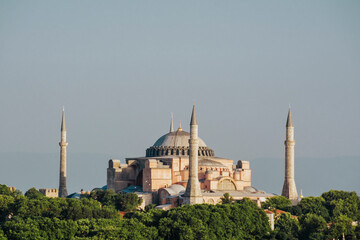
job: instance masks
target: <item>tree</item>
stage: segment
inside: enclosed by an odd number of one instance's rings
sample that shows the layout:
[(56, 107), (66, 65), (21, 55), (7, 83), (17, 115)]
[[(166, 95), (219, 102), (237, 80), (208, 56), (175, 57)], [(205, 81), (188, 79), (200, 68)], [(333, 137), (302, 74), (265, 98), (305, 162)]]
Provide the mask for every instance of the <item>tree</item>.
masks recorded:
[(307, 213), (309, 214), (303, 215), (299, 218), (300, 226), (300, 239), (315, 240), (320, 240), (325, 239), (325, 235), (327, 228), (327, 224), (323, 217), (312, 213)]
[(0, 184), (0, 194), (3, 195), (7, 195), (12, 196), (13, 194), (10, 190), (8, 186), (4, 184)]
[(341, 215), (333, 220), (335, 221), (331, 223), (329, 230), (329, 238), (334, 239), (341, 239), (343, 235), (343, 233), (346, 237), (346, 239), (350, 239), (354, 236), (355, 238), (355, 233), (353, 228), (352, 225), (352, 220), (348, 217), (344, 215)]
[(116, 201), (118, 198), (118, 196), (119, 194), (114, 193), (114, 191), (110, 189), (106, 189), (108, 190), (100, 190), (92, 191), (88, 197), (89, 198), (99, 201), (103, 206), (111, 206), (115, 208), (116, 208)]
[(154, 209), (156, 206), (156, 204), (150, 204), (146, 206), (145, 207), (145, 212), (149, 212), (149, 211)]
[(6, 238), (4, 233), (3, 230), (0, 229), (0, 240), (7, 240), (7, 238)]
[(292, 218), (290, 214), (286, 213), (281, 215), (275, 223), (275, 228), (273, 234), (273, 235), (276, 239), (287, 240), (293, 240), (298, 239), (299, 232), (300, 230), (300, 226), (298, 221), (296, 218)]
[(358, 224), (355, 228), (355, 235), (356, 239), (360, 239), (360, 224)]
[(266, 200), (262, 205), (263, 208), (266, 209), (270, 209), (268, 208), (275, 209), (285, 209), (285, 208), (290, 206), (291, 205), (291, 201), (287, 198), (283, 196), (276, 196), (266, 199)]
[(330, 220), (329, 213), (329, 212), (325, 206), (324, 207), (325, 202), (324, 198), (320, 197), (315, 197), (309, 196), (311, 197), (302, 198), (302, 199), (298, 205), (301, 208), (302, 214), (312, 213), (323, 217), (326, 220)]
[(33, 187), (34, 188), (29, 189), (25, 194), (26, 197), (30, 199), (42, 199), (46, 197), (38, 191), (38, 190)]
[(234, 201), (233, 197), (228, 194), (230, 193), (225, 193), (220, 199), (223, 205), (224, 204), (229, 204), (234, 202)]
[(120, 210), (125, 211), (134, 211), (140, 206), (142, 202), (142, 198), (139, 198), (137, 194), (133, 193), (128, 193), (126, 194), (125, 194), (121, 203), (123, 203), (120, 205), (122, 205)]
[(8, 195), (0, 195), (0, 223), (4, 221), (10, 217), (13, 213), (13, 209), (15, 201), (13, 197)]
[(360, 202), (359, 198), (356, 193), (357, 192), (352, 192), (333, 190), (328, 191), (330, 192), (326, 192), (321, 195), (324, 199), (325, 200), (324, 205), (328, 210), (331, 218), (335, 219), (336, 218), (342, 215), (345, 215), (353, 220), (359, 220), (360, 216), (360, 208), (359, 210)]

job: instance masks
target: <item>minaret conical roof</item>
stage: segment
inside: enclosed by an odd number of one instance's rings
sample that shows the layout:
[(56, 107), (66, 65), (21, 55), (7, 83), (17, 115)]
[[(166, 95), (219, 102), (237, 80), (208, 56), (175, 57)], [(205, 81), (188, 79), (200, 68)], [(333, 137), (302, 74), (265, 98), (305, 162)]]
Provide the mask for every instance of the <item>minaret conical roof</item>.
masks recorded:
[(190, 125), (198, 125), (196, 114), (195, 108), (195, 104), (194, 103), (193, 107), (191, 119)]
[(288, 117), (287, 118), (286, 127), (293, 127), (293, 122), (290, 109), (290, 104), (289, 106)]

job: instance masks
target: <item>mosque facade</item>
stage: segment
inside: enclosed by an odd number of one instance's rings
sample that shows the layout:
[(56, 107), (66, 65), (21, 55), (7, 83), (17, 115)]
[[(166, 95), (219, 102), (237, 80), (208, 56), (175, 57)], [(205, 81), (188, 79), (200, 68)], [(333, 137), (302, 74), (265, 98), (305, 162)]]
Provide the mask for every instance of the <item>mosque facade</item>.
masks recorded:
[(239, 160), (234, 165), (234, 160), (216, 156), (214, 150), (208, 147), (204, 141), (198, 137), (198, 125), (194, 105), (190, 123), (190, 133), (183, 130), (180, 123), (177, 130), (173, 130), (173, 122), (171, 117), (170, 131), (157, 139), (153, 145), (146, 149), (144, 157), (126, 158), (126, 163), (121, 163), (121, 160), (110, 159), (107, 171), (107, 187), (117, 192), (126, 191), (136, 186), (137, 192), (139, 195), (147, 199), (145, 205), (153, 203), (160, 204), (164, 208), (178, 206), (184, 204), (191, 204), (204, 203), (215, 204), (221, 202), (220, 198), (223, 197), (224, 193), (228, 193), (235, 199), (249, 198), (259, 203), (274, 195), (260, 191), (251, 186), (251, 172), (249, 160)]

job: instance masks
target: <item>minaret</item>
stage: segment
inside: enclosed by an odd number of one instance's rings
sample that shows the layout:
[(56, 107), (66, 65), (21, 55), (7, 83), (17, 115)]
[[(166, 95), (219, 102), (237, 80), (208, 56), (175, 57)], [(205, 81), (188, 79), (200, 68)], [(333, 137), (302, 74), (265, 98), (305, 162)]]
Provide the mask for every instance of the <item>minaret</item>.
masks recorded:
[(282, 196), (284, 196), (291, 200), (297, 200), (298, 196), (295, 183), (294, 172), (294, 148), (295, 144), (294, 135), (294, 128), (290, 109), (290, 105), (289, 108), (286, 126), (286, 139), (284, 143), (285, 145), (285, 178), (283, 187), (282, 192)]
[(175, 131), (173, 129), (173, 113), (171, 113), (171, 117), (170, 128), (170, 132), (171, 132)]
[(184, 196), (185, 200), (184, 204), (199, 204), (203, 203), (203, 202), (198, 175), (198, 141), (199, 143), (198, 136), (198, 126), (195, 109), (195, 104), (193, 107), (190, 125), (190, 129), (189, 150), (189, 177), (186, 189)]
[(59, 190), (59, 197), (65, 197), (69, 194), (67, 194), (66, 181), (66, 148), (68, 144), (68, 142), (66, 140), (66, 130), (65, 117), (64, 106), (63, 108), (62, 114), (61, 133), (61, 141), (59, 142), (60, 150), (60, 171)]

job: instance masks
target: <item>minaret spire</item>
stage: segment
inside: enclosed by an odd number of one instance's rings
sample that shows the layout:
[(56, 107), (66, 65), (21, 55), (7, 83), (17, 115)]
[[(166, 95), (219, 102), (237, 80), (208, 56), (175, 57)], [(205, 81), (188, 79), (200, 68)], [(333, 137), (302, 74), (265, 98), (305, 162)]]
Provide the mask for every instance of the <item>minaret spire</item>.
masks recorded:
[(196, 117), (195, 106), (194, 104), (190, 124), (190, 128), (189, 151), (189, 177), (184, 196), (184, 204), (202, 204), (203, 200), (198, 177), (198, 148), (199, 150), (198, 142), (199, 144), (198, 135), (198, 125)]
[(62, 120), (61, 127), (61, 131), (66, 131), (66, 127), (65, 116), (64, 107), (63, 105), (62, 112)]
[(293, 127), (293, 122), (291, 114), (290, 105), (289, 103), (288, 117), (287, 118), (286, 127)]
[(193, 106), (191, 118), (190, 125), (197, 125), (198, 124), (197, 121), (196, 113), (195, 108), (195, 102)]
[(286, 126), (286, 139), (284, 143), (285, 145), (285, 176), (284, 183), (282, 191), (282, 195), (288, 198), (289, 199), (294, 201), (298, 199), (298, 194), (296, 189), (294, 173), (295, 172), (294, 157), (294, 148), (295, 144), (294, 135), (294, 127), (293, 123), (290, 108), (290, 104), (288, 114)]
[(173, 126), (173, 113), (171, 113), (171, 117), (170, 128), (170, 132), (173, 132), (174, 131)]
[(64, 106), (62, 112), (61, 132), (61, 141), (59, 142), (60, 150), (60, 170), (59, 189), (59, 197), (65, 197), (69, 194), (67, 194), (66, 181), (66, 148), (68, 144), (68, 142), (66, 140), (66, 132), (65, 115)]

